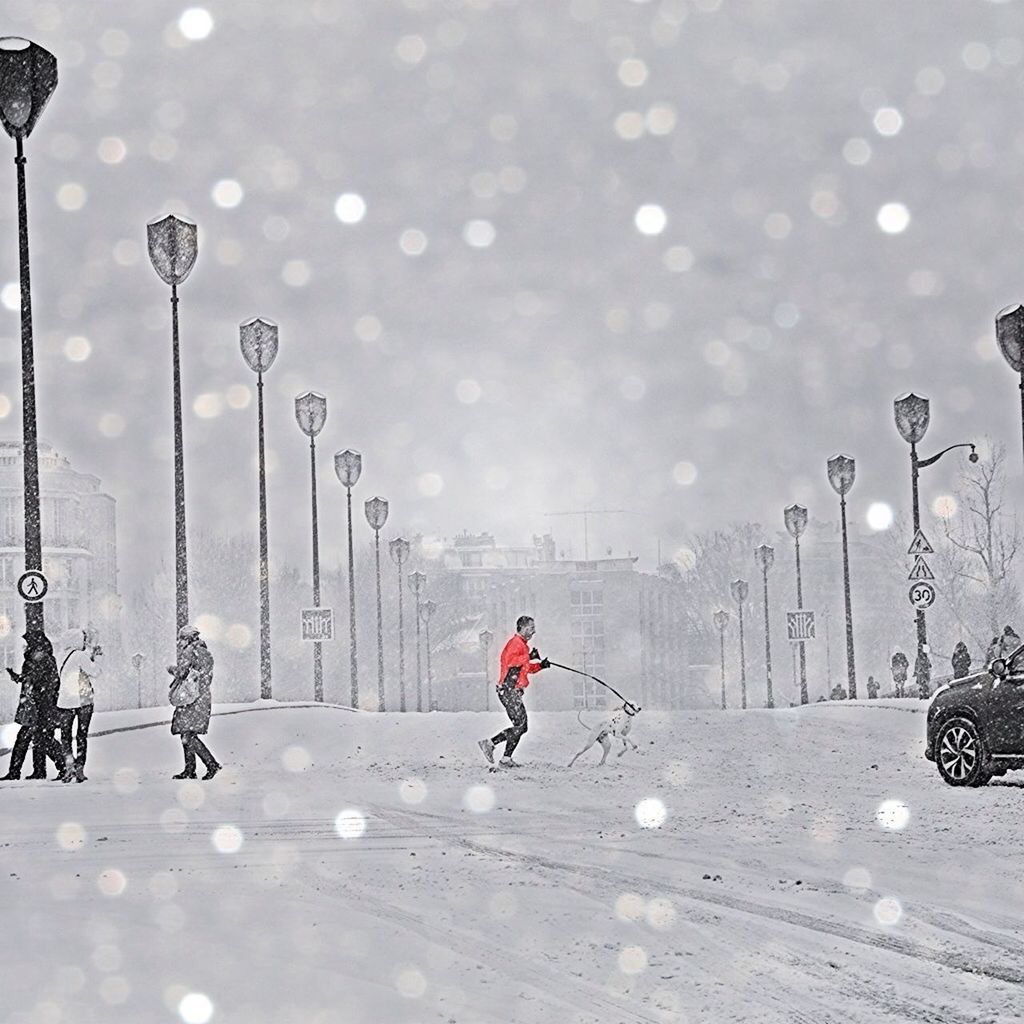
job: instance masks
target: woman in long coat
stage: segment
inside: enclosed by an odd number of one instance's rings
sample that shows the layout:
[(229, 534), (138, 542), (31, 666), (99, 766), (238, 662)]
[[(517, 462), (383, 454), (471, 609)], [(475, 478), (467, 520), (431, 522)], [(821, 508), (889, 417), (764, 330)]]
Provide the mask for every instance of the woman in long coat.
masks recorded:
[(175, 678), (170, 687), (172, 695), (176, 687), (197, 689), (196, 698), (185, 705), (175, 705), (170, 732), (181, 737), (185, 765), (184, 770), (173, 777), (177, 779), (196, 779), (196, 755), (203, 761), (206, 768), (205, 780), (211, 779), (222, 768), (200, 737), (207, 734), (211, 715), (213, 658), (195, 626), (187, 625), (178, 630), (177, 665), (168, 666), (167, 671)]
[(46, 779), (45, 757), (49, 756), (61, 774), (61, 781), (70, 782), (74, 776), (67, 771), (64, 755), (54, 736), (56, 699), (59, 679), (51, 643), (43, 632), (30, 632), (24, 635), (26, 645), (21, 675), (7, 668), (12, 681), (20, 684), (21, 690), (15, 720), (21, 727), (15, 740), (7, 774), (1, 778), (6, 781), (19, 779), (29, 745), (33, 744), (34, 771), (28, 778)]

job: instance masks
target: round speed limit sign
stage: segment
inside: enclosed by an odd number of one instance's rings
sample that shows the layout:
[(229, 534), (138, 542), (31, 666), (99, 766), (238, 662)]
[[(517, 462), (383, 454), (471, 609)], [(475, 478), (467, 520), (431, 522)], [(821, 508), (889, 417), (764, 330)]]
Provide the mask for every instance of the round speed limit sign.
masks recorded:
[(909, 590), (908, 596), (911, 604), (918, 610), (923, 610), (929, 608), (934, 602), (936, 594), (934, 586), (930, 583), (926, 581), (919, 581), (912, 584)]

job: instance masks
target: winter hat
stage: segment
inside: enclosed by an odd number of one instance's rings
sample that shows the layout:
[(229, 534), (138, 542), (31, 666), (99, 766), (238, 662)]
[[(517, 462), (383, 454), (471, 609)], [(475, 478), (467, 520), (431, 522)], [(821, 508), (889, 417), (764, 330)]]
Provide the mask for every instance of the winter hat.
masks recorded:
[(194, 625), (186, 624), (180, 628), (177, 635), (179, 639), (191, 639), (200, 635), (199, 631)]

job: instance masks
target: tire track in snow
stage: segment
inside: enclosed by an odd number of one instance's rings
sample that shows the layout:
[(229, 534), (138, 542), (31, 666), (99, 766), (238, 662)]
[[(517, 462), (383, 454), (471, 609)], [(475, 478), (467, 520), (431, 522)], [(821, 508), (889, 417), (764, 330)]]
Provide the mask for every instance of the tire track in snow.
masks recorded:
[[(852, 924), (817, 917), (787, 908), (762, 904), (750, 899), (725, 893), (711, 893), (666, 882), (660, 884), (664, 889), (688, 900), (717, 906), (771, 921), (781, 921), (792, 926), (881, 950), (895, 953), (971, 975), (979, 975), (1016, 985), (1024, 985), (1024, 970), (1005, 963), (985, 962), (981, 963), (962, 953), (933, 950), (917, 942), (894, 935), (873, 932)], [(478, 853), (521, 864), (531, 865), (589, 880), (599, 877), (616, 886), (631, 885), (634, 880), (632, 876), (604, 867), (590, 864), (579, 866), (539, 855), (515, 852), (472, 840), (444, 836), (446, 840)], [(414, 821), (410, 813), (380, 810), (382, 816), (397, 814)]]

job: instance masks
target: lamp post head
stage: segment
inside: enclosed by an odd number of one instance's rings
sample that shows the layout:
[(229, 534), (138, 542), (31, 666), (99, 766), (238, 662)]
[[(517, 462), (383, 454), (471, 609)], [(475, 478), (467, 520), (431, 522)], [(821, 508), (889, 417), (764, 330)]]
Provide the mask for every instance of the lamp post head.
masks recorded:
[(488, 648), (493, 640), (494, 635), (492, 631), (485, 629), (479, 633), (479, 639), (481, 644), (485, 650)]
[(304, 434), (312, 438), (318, 435), (325, 424), (327, 413), (327, 401), (324, 395), (311, 391), (295, 398), (295, 414), (297, 422)]
[(335, 472), (340, 482), (347, 488), (355, 486), (361, 474), (362, 459), (360, 453), (350, 450), (346, 450), (335, 454), (334, 459)]
[(808, 520), (808, 510), (804, 507), (798, 504), (794, 504), (784, 509), (784, 521), (787, 530), (794, 539), (799, 539), (806, 527)]
[(827, 461), (827, 466), (829, 482), (835, 491), (841, 496), (845, 496), (851, 489), (855, 480), (855, 460), (851, 457), (841, 454), (837, 454)]
[(426, 574), (417, 570), (409, 574), (408, 579), (410, 587), (415, 594), (419, 596), (426, 582)]
[(930, 401), (926, 398), (909, 393), (894, 399), (894, 411), (896, 426), (904, 440), (912, 444), (919, 443), (923, 438), (929, 426), (930, 414)]
[(773, 566), (774, 559), (774, 548), (766, 544), (763, 544), (755, 549), (754, 554), (756, 564), (764, 573)]
[(145, 660), (145, 656), (141, 653), (137, 653), (132, 656), (132, 663), (135, 669), (139, 670)]
[(377, 496), (375, 496), (364, 503), (365, 512), (368, 523), (374, 531), (379, 531), (385, 524), (388, 517), (389, 505), (387, 500)]
[(408, 558), (410, 551), (410, 541), (400, 537), (394, 539), (389, 542), (389, 552), (393, 560), (400, 566)]
[(427, 600), (421, 605), (420, 612), (421, 619), (426, 623), (428, 623), (436, 611), (438, 606), (433, 600)]
[(171, 214), (147, 223), (147, 238), (150, 260), (159, 277), (168, 285), (179, 285), (186, 279), (194, 266), (197, 256), (197, 225)]
[(968, 458), (971, 463), (977, 463), (979, 460), (979, 456), (976, 450), (974, 445), (972, 443), (971, 447), (971, 451)]
[(737, 579), (730, 584), (730, 590), (733, 598), (739, 605), (746, 601), (749, 590), (749, 586), (747, 581), (741, 579)]
[(11, 138), (27, 138), (57, 85), (57, 62), (55, 56), (37, 44), (19, 37), (0, 37), (0, 122)]
[(278, 326), (273, 322), (259, 317), (255, 317), (241, 323), (239, 328), (241, 351), (250, 369), (257, 373), (263, 373), (269, 370), (276, 357), (278, 349)]
[(713, 620), (720, 632), (724, 634), (725, 629), (729, 621), (729, 613), (725, 610), (719, 610), (714, 613)]
[(1024, 372), (1024, 305), (1018, 304), (1003, 308), (997, 315), (995, 322), (998, 345), (1006, 361), (1015, 372)]

